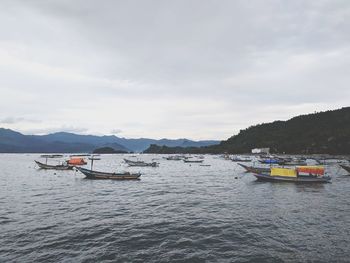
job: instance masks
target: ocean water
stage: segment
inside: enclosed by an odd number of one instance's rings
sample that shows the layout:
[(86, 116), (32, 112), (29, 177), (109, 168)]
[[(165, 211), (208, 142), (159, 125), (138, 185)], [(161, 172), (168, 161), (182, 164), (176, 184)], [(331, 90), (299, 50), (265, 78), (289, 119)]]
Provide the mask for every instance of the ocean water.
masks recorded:
[(204, 163), (212, 166), (206, 167), (196, 164), (186, 164), (180, 161), (166, 161), (159, 155), (141, 155), (138, 159), (161, 162), (159, 168), (127, 168), (123, 161), (124, 155), (101, 155), (102, 160), (95, 163), (94, 169), (105, 171), (141, 171), (143, 175), (139, 181), (86, 180), (81, 173), (73, 171), (52, 171), (38, 170), (33, 161), (40, 156), (36, 154), (1, 154), (0, 162), (0, 262), (350, 262), (350, 177), (335, 164), (326, 168), (333, 176), (332, 184), (312, 185), (300, 185), (281, 183), (257, 182), (251, 174), (247, 174), (235, 163), (221, 159), (217, 156), (205, 156)]

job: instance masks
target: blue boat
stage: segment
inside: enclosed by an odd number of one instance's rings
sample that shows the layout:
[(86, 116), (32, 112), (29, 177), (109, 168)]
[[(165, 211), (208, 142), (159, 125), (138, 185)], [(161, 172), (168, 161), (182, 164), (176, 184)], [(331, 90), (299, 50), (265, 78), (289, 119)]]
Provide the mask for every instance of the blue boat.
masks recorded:
[(285, 164), (285, 161), (284, 160), (276, 159), (262, 159), (264, 160), (259, 160), (260, 163), (265, 164), (276, 164), (281, 165)]

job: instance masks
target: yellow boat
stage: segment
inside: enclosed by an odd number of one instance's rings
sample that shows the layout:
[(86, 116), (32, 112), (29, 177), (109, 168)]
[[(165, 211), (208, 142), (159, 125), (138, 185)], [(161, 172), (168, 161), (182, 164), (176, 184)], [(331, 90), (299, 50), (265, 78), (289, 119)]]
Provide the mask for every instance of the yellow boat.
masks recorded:
[(283, 182), (306, 183), (327, 183), (331, 181), (331, 177), (325, 175), (325, 170), (323, 166), (298, 166), (294, 168), (288, 168), (272, 167), (270, 173), (259, 173), (254, 175), (258, 180), (276, 182)]

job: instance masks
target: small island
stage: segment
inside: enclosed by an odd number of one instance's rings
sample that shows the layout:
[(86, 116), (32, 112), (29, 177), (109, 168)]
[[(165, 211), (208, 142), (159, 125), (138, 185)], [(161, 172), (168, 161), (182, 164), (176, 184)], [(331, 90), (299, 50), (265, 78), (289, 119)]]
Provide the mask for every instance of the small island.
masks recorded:
[(102, 148), (98, 148), (93, 151), (94, 154), (123, 154), (128, 153), (127, 151), (119, 150), (115, 150), (114, 148), (110, 147), (100, 147)]

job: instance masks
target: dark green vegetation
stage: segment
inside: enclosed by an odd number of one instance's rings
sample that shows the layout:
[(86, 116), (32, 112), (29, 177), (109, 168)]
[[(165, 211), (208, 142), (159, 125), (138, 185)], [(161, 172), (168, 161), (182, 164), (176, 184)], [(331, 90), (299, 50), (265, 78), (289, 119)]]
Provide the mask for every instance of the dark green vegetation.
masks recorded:
[(256, 125), (240, 131), (238, 135), (233, 136), (217, 145), (197, 148), (192, 147), (188, 148), (174, 147), (174, 148), (152, 145), (144, 152), (149, 153), (225, 153), (249, 153), (254, 148), (262, 148), (269, 147), (272, 153), (306, 154), (311, 153), (346, 154), (350, 154), (350, 107), (346, 107), (338, 110), (330, 111), (298, 116), (286, 121), (278, 121)]
[(94, 154), (114, 154), (119, 153), (123, 154), (124, 153), (128, 153), (127, 151), (119, 150), (115, 150), (114, 148), (108, 147), (100, 147), (102, 148), (98, 148), (93, 151)]

